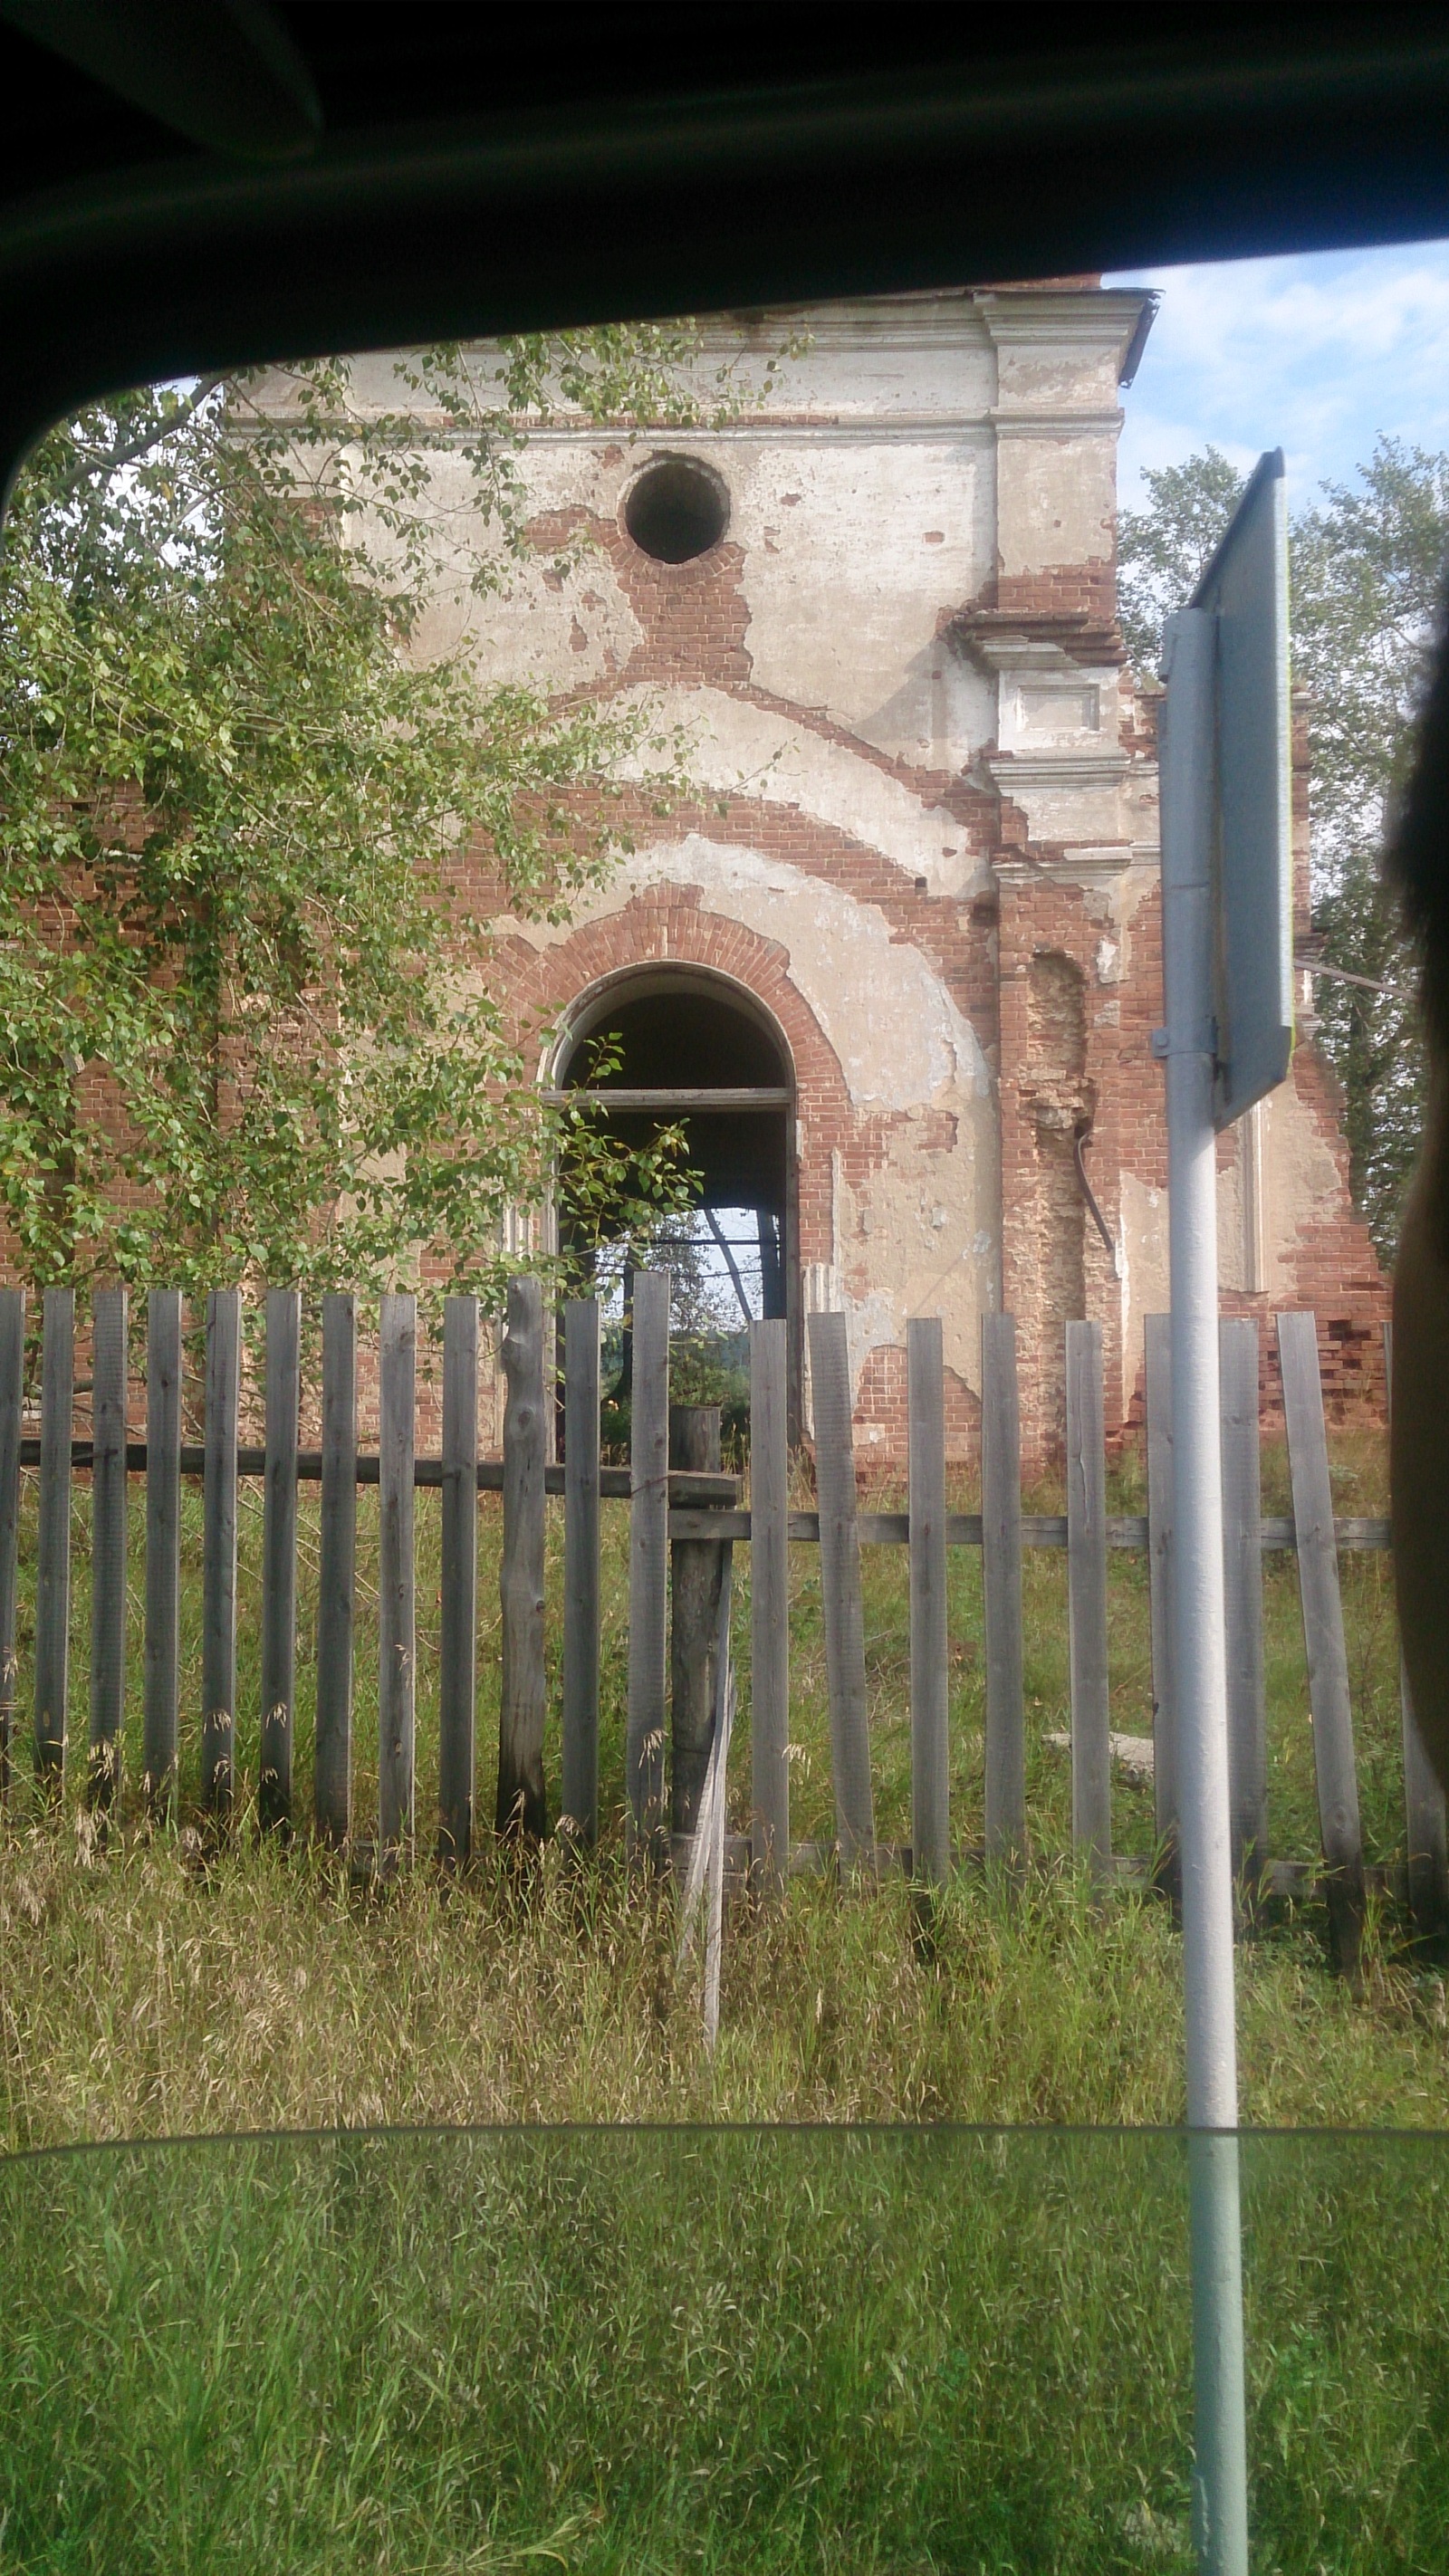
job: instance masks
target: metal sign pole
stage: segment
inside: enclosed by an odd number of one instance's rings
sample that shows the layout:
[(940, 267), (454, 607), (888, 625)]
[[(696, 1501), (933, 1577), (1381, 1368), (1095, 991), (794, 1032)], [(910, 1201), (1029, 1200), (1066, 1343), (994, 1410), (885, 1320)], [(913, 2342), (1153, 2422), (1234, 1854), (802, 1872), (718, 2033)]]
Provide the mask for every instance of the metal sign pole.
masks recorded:
[(1217, 718), (1215, 682), (1216, 618), (1190, 608), (1169, 621), (1163, 642), (1167, 690), (1160, 758), (1166, 1081), (1168, 1129), (1175, 1536), (1173, 1594), (1184, 1958), (1195, 2401), (1194, 2522), (1199, 2566), (1206, 2576), (1248, 2576), (1246, 2464), (1228, 1738), (1227, 1727), (1219, 1390), (1215, 1081), (1217, 1050), (1213, 997)]

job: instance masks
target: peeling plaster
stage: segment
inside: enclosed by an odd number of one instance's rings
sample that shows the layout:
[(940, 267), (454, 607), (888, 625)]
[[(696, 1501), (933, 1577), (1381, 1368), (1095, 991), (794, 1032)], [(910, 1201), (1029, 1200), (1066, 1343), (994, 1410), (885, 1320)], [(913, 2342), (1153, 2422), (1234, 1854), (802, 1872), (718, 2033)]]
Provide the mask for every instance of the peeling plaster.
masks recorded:
[(925, 958), (911, 944), (896, 939), (884, 914), (831, 884), (754, 850), (714, 842), (693, 832), (673, 844), (653, 844), (630, 859), (627, 875), (593, 900), (578, 902), (567, 926), (517, 922), (515, 932), (540, 947), (564, 941), (579, 924), (622, 910), (638, 889), (660, 883), (699, 886), (707, 908), (739, 921), (785, 950), (791, 977), (836, 1055), (852, 1106), (858, 1109), (900, 1111), (935, 1105), (949, 1095), (986, 1104), (993, 1098), (993, 1080), (977, 1035)]
[[(795, 808), (890, 861), (912, 881), (923, 876), (930, 894), (966, 897), (989, 889), (992, 879), (986, 860), (975, 862), (964, 847), (960, 822), (854, 751), (779, 713), (711, 688), (643, 689), (622, 693), (621, 703), (641, 703), (667, 732), (684, 729), (690, 768), (708, 790)], [(648, 762), (641, 758), (632, 774), (641, 775)]]

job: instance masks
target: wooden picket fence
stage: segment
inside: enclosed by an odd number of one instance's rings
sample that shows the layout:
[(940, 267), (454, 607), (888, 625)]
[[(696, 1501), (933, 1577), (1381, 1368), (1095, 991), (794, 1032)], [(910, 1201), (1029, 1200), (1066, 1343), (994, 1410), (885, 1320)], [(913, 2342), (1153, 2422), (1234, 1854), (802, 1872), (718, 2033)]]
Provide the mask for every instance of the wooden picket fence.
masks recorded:
[[(464, 1862), (475, 1840), (478, 1492), (502, 1492), (499, 1831), (543, 1831), (545, 1496), (564, 1497), (561, 1811), (565, 1830), (591, 1844), (599, 1820), (600, 1504), (630, 1503), (626, 1798), (631, 1848), (666, 1857), (670, 1553), (675, 1557), (674, 1701), (715, 1649), (716, 1604), (735, 1544), (751, 1546), (751, 1826), (730, 1857), (768, 1889), (801, 1867), (902, 1865), (929, 1882), (959, 1862), (949, 1815), (947, 1548), (980, 1548), (984, 1567), (985, 1857), (1026, 1853), (1022, 1550), (1067, 1552), (1073, 1846), (1104, 1880), (1131, 1873), (1112, 1853), (1107, 1603), (1110, 1550), (1146, 1552), (1151, 1600), (1157, 1877), (1172, 1886), (1176, 1825), (1171, 1654), (1171, 1394), (1166, 1317), (1146, 1325), (1148, 1513), (1107, 1514), (1101, 1327), (1066, 1326), (1066, 1514), (1022, 1513), (1015, 1322), (983, 1319), (980, 1513), (947, 1512), (941, 1323), (926, 1317), (908, 1325), (909, 1491), (904, 1513), (859, 1510), (845, 1317), (807, 1319), (817, 1510), (790, 1509), (784, 1324), (751, 1327), (750, 1508), (734, 1476), (669, 1463), (669, 1279), (656, 1272), (634, 1282), (630, 1467), (600, 1465), (600, 1310), (580, 1299), (560, 1312), (566, 1458), (549, 1462), (546, 1318), (537, 1281), (511, 1282), (500, 1354), (506, 1388), (502, 1458), (478, 1457), (478, 1301), (449, 1298), (444, 1315), (440, 1456), (417, 1455), (416, 1301), (382, 1298), (377, 1350), (378, 1451), (359, 1452), (357, 1301), (323, 1298), (319, 1449), (301, 1449), (301, 1298), (274, 1290), (265, 1299), (264, 1445), (241, 1446), (242, 1299), (235, 1289), (207, 1299), (203, 1443), (182, 1443), (183, 1308), (176, 1291), (151, 1291), (146, 1318), (147, 1439), (128, 1437), (128, 1298), (117, 1289), (93, 1297), (91, 1438), (74, 1438), (74, 1300), (67, 1290), (44, 1295), (39, 1438), (25, 1436), (24, 1296), (0, 1291), (0, 1789), (7, 1781), (15, 1728), (17, 1552), (21, 1467), (38, 1469), (33, 1750), (39, 1779), (58, 1789), (66, 1760), (73, 1473), (89, 1472), (93, 1494), (88, 1794), (103, 1809), (116, 1799), (124, 1701), (129, 1478), (145, 1476), (144, 1797), (158, 1811), (175, 1799), (180, 1741), (181, 1480), (200, 1477), (203, 1493), (201, 1785), (204, 1804), (224, 1819), (236, 1799), (238, 1481), (263, 1482), (259, 1817), (267, 1827), (293, 1823), (298, 1487), (320, 1484), (314, 1829), (337, 1847), (351, 1843), (357, 1489), (379, 1488), (377, 1861), (387, 1867), (416, 1844), (414, 1490), (442, 1488), (438, 1854)], [(1301, 1311), (1276, 1318), (1293, 1501), (1291, 1519), (1263, 1519), (1259, 1489), (1259, 1328), (1241, 1319), (1221, 1324), (1225, 1552), (1234, 1863), (1246, 1889), (1324, 1882), (1336, 1957), (1356, 1957), (1366, 1897), (1338, 1551), (1388, 1547), (1387, 1522), (1334, 1518), (1314, 1316)], [(1321, 1832), (1318, 1862), (1273, 1860), (1269, 1851), (1261, 1558), (1273, 1549), (1297, 1550)], [(912, 1838), (906, 1850), (886, 1850), (874, 1830), (860, 1549), (873, 1544), (909, 1549)], [(830, 1851), (790, 1841), (788, 1549), (819, 1546), (836, 1831)], [(1398, 1886), (1422, 1930), (1449, 1925), (1445, 1808), (1403, 1692), (1407, 1863)], [(717, 1568), (713, 1592), (691, 1592), (703, 1549)]]

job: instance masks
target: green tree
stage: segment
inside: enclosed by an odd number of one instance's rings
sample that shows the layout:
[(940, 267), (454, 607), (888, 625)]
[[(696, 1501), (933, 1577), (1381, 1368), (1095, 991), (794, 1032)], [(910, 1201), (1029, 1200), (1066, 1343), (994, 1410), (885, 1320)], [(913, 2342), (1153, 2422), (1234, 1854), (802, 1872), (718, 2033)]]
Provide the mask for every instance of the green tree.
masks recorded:
[[(346, 364), (118, 397), (51, 433), (21, 477), (0, 569), (0, 1209), (27, 1271), (39, 1282), (106, 1273), (196, 1287), (237, 1276), (364, 1284), (408, 1273), (423, 1255), (455, 1282), (497, 1292), (504, 1208), (539, 1206), (558, 1165), (562, 1116), (541, 1104), (490, 987), (490, 928), (459, 900), (456, 860), (469, 841), (485, 849), (503, 910), (555, 918), (628, 847), (619, 819), (623, 772), (658, 797), (678, 782), (678, 758), (638, 711), (586, 704), (558, 712), (525, 686), (482, 692), (466, 667), (408, 649), (445, 557), (466, 554), (474, 587), (504, 582), (522, 543), (519, 453), (530, 428), (559, 400), (600, 420), (697, 416), (698, 335), (684, 325), (514, 341), (490, 357), (439, 348), (398, 369), (398, 407), (381, 415), (358, 404)], [(677, 1137), (628, 1159), (572, 1117), (565, 1158), (576, 1192), (574, 1240), (625, 1203), (657, 1207), (681, 1195)], [(466, 509), (440, 502), (437, 457), (461, 447), (471, 469)], [(496, 541), (479, 556), (479, 511)]]
[[(1294, 516), (1291, 529), (1293, 670), (1310, 691), (1313, 922), (1329, 969), (1315, 989), (1321, 1043), (1343, 1086), (1354, 1196), (1384, 1257), (1392, 1259), (1404, 1186), (1416, 1153), (1423, 1115), (1424, 1075), (1413, 958), (1381, 866), (1385, 836), (1412, 751), (1414, 723), (1439, 622), (1449, 542), (1449, 458), (1383, 437), (1353, 485), (1327, 485), (1318, 503)], [(1163, 617), (1185, 600), (1236, 504), (1243, 478), (1210, 447), (1181, 466), (1147, 473), (1145, 508), (1123, 512), (1119, 537), (1124, 635), (1137, 669), (1154, 669)]]

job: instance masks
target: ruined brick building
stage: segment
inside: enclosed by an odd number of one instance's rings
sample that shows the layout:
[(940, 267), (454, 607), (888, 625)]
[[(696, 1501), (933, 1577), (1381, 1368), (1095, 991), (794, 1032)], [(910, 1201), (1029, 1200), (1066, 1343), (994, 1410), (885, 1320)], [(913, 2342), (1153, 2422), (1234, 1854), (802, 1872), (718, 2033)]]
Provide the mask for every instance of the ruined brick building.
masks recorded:
[[(664, 723), (686, 727), (702, 802), (641, 823), (635, 858), (563, 927), (519, 927), (503, 937), (499, 966), (522, 1020), (541, 1027), (540, 1082), (577, 1080), (591, 1032), (619, 1030), (626, 1087), (760, 1094), (694, 1117), (695, 1150), (712, 1203), (754, 1213), (765, 1305), (790, 1317), (798, 1388), (804, 1311), (829, 1304), (847, 1310), (861, 1462), (897, 1460), (904, 1444), (904, 1323), (917, 1311), (944, 1317), (952, 1453), (973, 1451), (982, 1311), (1003, 1306), (1018, 1317), (1027, 1436), (1049, 1448), (1061, 1422), (1063, 1323), (1087, 1315), (1103, 1323), (1109, 1430), (1127, 1424), (1140, 1394), (1144, 1316), (1168, 1301), (1163, 1080), (1149, 1041), (1161, 1014), (1154, 705), (1126, 671), (1115, 604), (1116, 451), (1121, 403), (1152, 319), (1149, 297), (1076, 280), (842, 304), (802, 317), (809, 345), (731, 426), (625, 439), (566, 423), (531, 439), (523, 462), (537, 559), (496, 599), (440, 594), (425, 649), (468, 644), (485, 679), (527, 676), (551, 692), (646, 692)], [(1384, 1284), (1351, 1205), (1333, 1081), (1312, 1042), (1311, 978), (1301, 978), (1301, 1045), (1289, 1084), (1221, 1142), (1221, 1262), (1226, 1301), (1236, 1312), (1315, 1306), (1340, 1401), (1376, 1385)], [(745, 320), (707, 334), (706, 369), (765, 330)], [(1307, 940), (1306, 751), (1299, 745), (1300, 935)]]

